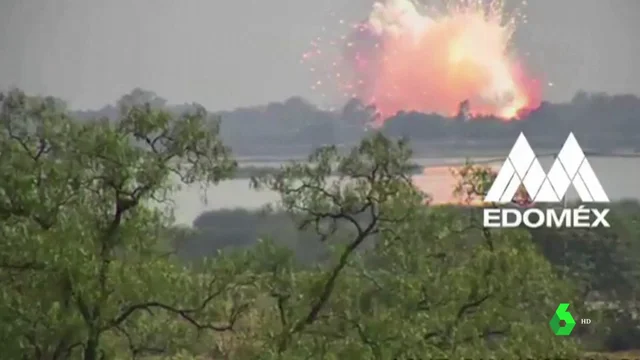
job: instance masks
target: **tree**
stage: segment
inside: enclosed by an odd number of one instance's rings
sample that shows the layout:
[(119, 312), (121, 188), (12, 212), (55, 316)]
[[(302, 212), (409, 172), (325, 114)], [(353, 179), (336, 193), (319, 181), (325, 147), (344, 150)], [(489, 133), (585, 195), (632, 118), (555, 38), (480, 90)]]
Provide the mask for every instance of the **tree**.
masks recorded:
[[(571, 342), (555, 338), (548, 329), (548, 321), (559, 299), (572, 299), (572, 290), (554, 274), (550, 265), (534, 248), (527, 233), (522, 231), (489, 231), (478, 226), (473, 213), (428, 205), (429, 198), (414, 187), (409, 177), (411, 152), (404, 142), (394, 142), (376, 133), (346, 155), (339, 154), (333, 146), (321, 149), (304, 162), (287, 165), (278, 173), (256, 179), (256, 184), (280, 192), (283, 207), (297, 220), (301, 228), (312, 228), (323, 236), (324, 242), (334, 244), (335, 256), (316, 268), (299, 270), (295, 265), (290, 252), (267, 243), (260, 246), (262, 286), (272, 299), (264, 307), (261, 323), (270, 324), (260, 341), (266, 345), (262, 350), (266, 358), (302, 359), (311, 356), (329, 359), (355, 358), (364, 359), (460, 358), (557, 356), (575, 354), (576, 348)], [(352, 228), (350, 232), (340, 231), (346, 223)]]
[(116, 122), (100, 119), (88, 122), (79, 122), (70, 117), (60, 102), (52, 98), (34, 98), (16, 90), (0, 96), (0, 230), (2, 238), (0, 250), (0, 351), (5, 359), (106, 359), (125, 354), (135, 357), (150, 353), (167, 353), (179, 348), (187, 350), (196, 345), (195, 336), (204, 329), (223, 331), (231, 328), (248, 303), (235, 297), (252, 276), (236, 271), (237, 262), (225, 258), (209, 265), (209, 272), (195, 271), (175, 262), (166, 250), (171, 213), (166, 211), (167, 196), (180, 182), (188, 184), (199, 182), (215, 183), (229, 176), (236, 165), (217, 136), (219, 127), (200, 106), (195, 112), (176, 117), (149, 104), (123, 106), (121, 118)]
[(152, 108), (157, 109), (165, 107), (167, 104), (167, 100), (158, 96), (157, 94), (151, 91), (146, 90), (139, 88), (135, 88), (129, 93), (122, 96), (117, 102), (117, 106), (121, 109), (127, 110), (135, 106), (144, 106), (148, 105)]
[[(585, 317), (590, 317), (600, 324), (597, 328), (577, 329), (576, 333), (586, 338), (592, 349), (603, 349), (616, 351), (633, 349), (638, 332), (638, 290), (637, 286), (640, 266), (638, 261), (639, 205), (637, 201), (622, 201), (606, 205), (610, 210), (609, 219), (611, 228), (577, 229), (547, 228), (528, 229), (532, 242), (552, 265), (555, 273), (563, 279), (574, 285), (579, 295), (574, 307), (579, 309)], [(459, 180), (455, 192), (467, 203), (477, 200), (482, 201), (496, 174), (491, 168), (467, 163), (463, 167), (452, 170)], [(522, 185), (516, 197), (516, 203), (531, 204), (531, 199)], [(569, 208), (579, 206), (574, 201), (566, 204)]]
[[(469, 204), (479, 201), (483, 201), (484, 197), (488, 192), (490, 188), (497, 176), (497, 172), (489, 166), (483, 166), (474, 164), (467, 160), (463, 166), (451, 169), (453, 176), (458, 180), (453, 189), (454, 196), (458, 197), (464, 204)], [(520, 184), (512, 202), (520, 206), (530, 206), (534, 203), (523, 184)]]

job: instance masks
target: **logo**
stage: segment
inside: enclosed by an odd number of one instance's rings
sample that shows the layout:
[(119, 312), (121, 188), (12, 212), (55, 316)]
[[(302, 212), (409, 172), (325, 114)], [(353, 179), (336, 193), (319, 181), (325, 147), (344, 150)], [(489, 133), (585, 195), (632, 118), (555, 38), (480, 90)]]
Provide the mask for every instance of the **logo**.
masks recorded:
[[(523, 186), (534, 203), (561, 203), (568, 189), (572, 184), (583, 203), (608, 203), (609, 199), (573, 133), (569, 135), (551, 167), (549, 173), (545, 172), (525, 136), (521, 133), (485, 197), (485, 202), (504, 204), (512, 201), (520, 186)], [(515, 209), (484, 209), (484, 227), (516, 227), (523, 223), (529, 227), (594, 227), (599, 226), (610, 227), (605, 217), (609, 209), (588, 209), (582, 206), (576, 209), (564, 209), (558, 212), (554, 209), (529, 209), (522, 211)]]
[[(549, 324), (554, 334), (558, 336), (566, 336), (570, 335), (574, 328), (576, 323), (572, 315), (567, 310), (570, 305), (569, 303), (561, 303), (557, 308)], [(564, 325), (561, 324), (561, 321), (564, 321)]]

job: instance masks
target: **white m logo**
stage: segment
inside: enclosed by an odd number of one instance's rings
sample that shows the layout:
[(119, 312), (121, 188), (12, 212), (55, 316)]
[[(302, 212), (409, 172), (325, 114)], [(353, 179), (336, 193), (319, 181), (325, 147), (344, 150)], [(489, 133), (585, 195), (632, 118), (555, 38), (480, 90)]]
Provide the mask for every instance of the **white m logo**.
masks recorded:
[(521, 133), (495, 179), (485, 198), (486, 202), (507, 203), (511, 202), (521, 184), (523, 185), (534, 202), (560, 202), (572, 183), (582, 202), (608, 202), (609, 200), (594, 172), (572, 132), (568, 137), (553, 164), (548, 174), (545, 173), (536, 156), (524, 135)]

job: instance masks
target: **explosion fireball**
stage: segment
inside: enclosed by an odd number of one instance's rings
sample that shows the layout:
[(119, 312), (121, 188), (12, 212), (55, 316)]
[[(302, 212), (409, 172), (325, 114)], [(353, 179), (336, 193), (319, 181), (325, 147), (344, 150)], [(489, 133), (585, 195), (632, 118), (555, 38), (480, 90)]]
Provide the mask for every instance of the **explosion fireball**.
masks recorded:
[[(318, 88), (329, 83), (335, 85), (345, 96), (359, 99), (369, 105), (374, 105), (382, 120), (401, 111), (415, 111), (452, 116), (457, 114), (461, 103), (467, 100), (471, 115), (493, 115), (506, 120), (517, 119), (527, 110), (537, 107), (540, 103), (541, 84), (525, 72), (522, 62), (511, 48), (511, 40), (518, 20), (527, 20), (517, 12), (507, 17), (502, 0), (448, 0), (439, 11), (435, 7), (420, 6), (410, 0), (387, 0), (374, 3), (371, 13), (365, 21), (351, 27), (350, 33), (340, 37), (340, 41), (331, 41), (329, 45), (342, 47), (338, 58), (330, 62), (329, 81), (319, 80), (314, 87)], [(325, 52), (320, 41), (316, 41), (314, 50), (302, 56), (305, 61), (318, 61), (327, 63), (327, 59), (319, 60)], [(323, 65), (311, 64), (315, 71)]]

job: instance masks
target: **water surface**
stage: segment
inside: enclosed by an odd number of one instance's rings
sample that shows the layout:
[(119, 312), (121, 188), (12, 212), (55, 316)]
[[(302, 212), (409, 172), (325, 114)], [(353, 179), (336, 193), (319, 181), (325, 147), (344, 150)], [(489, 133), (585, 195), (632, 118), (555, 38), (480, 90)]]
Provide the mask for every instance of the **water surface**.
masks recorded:
[[(206, 189), (206, 204), (202, 199), (203, 194), (198, 186), (185, 187), (174, 195), (176, 221), (182, 224), (191, 224), (194, 219), (204, 211), (228, 208), (242, 208), (255, 209), (278, 200), (277, 194), (267, 191), (256, 191), (249, 188), (249, 179), (232, 179)], [(605, 191), (611, 200), (618, 200), (624, 198), (640, 199), (640, 188), (638, 180), (640, 173), (640, 158), (591, 157), (589, 160)], [(434, 203), (443, 203), (453, 201), (452, 191), (456, 181), (450, 170), (457, 165), (463, 164), (465, 160), (461, 158), (454, 158), (426, 159), (414, 159), (416, 163), (426, 167), (424, 173), (413, 177), (416, 186), (431, 195)], [(267, 164), (246, 162), (239, 166), (279, 166), (282, 162), (273, 161)], [(541, 163), (546, 172), (550, 167), (553, 159), (550, 157), (540, 158)], [(488, 163), (497, 170), (502, 164), (502, 159)], [(570, 199), (577, 198), (574, 190), (570, 189), (568, 195)], [(477, 158), (473, 161), (487, 161), (487, 158)]]

